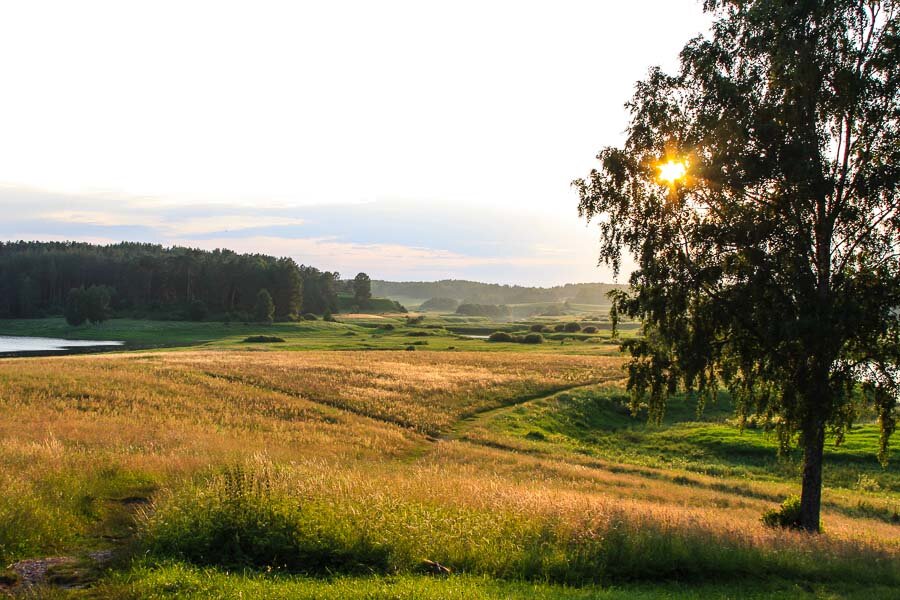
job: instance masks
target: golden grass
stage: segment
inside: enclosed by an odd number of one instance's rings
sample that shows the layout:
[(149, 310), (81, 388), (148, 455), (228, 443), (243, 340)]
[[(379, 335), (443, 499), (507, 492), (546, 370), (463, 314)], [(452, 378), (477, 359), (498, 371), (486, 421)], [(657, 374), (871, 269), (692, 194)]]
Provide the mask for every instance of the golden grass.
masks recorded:
[[(669, 471), (644, 468), (623, 471), (615, 465), (583, 457), (540, 456), (447, 439), (433, 439), (468, 415), (568, 387), (619, 379), (621, 359), (537, 354), (393, 352), (236, 352), (195, 351), (9, 360), (0, 362), (0, 485), (59, 508), (74, 504), (78, 494), (96, 494), (95, 483), (112, 473), (135, 473), (176, 491), (185, 481), (234, 462), (257, 461), (279, 474), (281, 487), (297, 497), (347, 503), (386, 515), (413, 504), (550, 522), (576, 539), (607, 527), (613, 516), (678, 534), (703, 533), (712, 543), (739, 544), (772, 552), (818, 552), (824, 556), (863, 555), (900, 557), (900, 539), (895, 525), (826, 510), (827, 536), (816, 538), (763, 528), (758, 516), (773, 503), (740, 491), (749, 488), (763, 495), (783, 496), (792, 486), (756, 482), (731, 491), (711, 486), (724, 480), (690, 474), (702, 486), (678, 483)], [(421, 535), (445, 539), (428, 528), (454, 526), (465, 543), (467, 522), (439, 524), (417, 518), (406, 526), (421, 529)], [(49, 531), (32, 547), (54, 548)], [(77, 518), (65, 514), (60, 524), (78, 530)], [(842, 491), (842, 501), (850, 505), (860, 497)]]

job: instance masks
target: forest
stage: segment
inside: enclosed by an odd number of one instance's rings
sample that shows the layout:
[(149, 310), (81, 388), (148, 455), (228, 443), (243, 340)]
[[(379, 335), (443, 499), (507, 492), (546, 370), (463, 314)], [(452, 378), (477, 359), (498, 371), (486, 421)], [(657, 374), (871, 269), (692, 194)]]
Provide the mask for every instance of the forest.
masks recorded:
[(246, 321), (256, 308), (259, 293), (264, 289), (272, 296), (275, 320), (291, 320), (303, 312), (319, 314), (338, 311), (337, 293), (353, 282), (341, 282), (339, 274), (297, 264), (292, 258), (278, 258), (261, 254), (241, 254), (221, 248), (213, 251), (139, 243), (101, 245), (73, 242), (0, 242), (0, 318), (36, 318), (64, 314), (72, 290), (102, 288), (101, 296), (107, 296), (110, 315), (143, 318), (200, 320), (209, 317)]

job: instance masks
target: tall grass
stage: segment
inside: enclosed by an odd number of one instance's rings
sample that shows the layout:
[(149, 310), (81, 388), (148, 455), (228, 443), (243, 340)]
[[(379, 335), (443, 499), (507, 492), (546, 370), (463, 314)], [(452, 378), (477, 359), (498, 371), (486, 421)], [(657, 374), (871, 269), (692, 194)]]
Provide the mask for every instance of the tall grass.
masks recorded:
[[(892, 553), (868, 544), (780, 532), (770, 533), (744, 527), (733, 530), (671, 512), (638, 512), (625, 505), (561, 493), (516, 497), (513, 489), (498, 490), (499, 481), (468, 485), (481, 491), (482, 503), (458, 494), (409, 492), (410, 481), (394, 489), (360, 473), (325, 486), (308, 484), (328, 476), (323, 472), (285, 470), (274, 480), (259, 462), (229, 470), (163, 498), (144, 517), (140, 536), (147, 553), (159, 560), (186, 560), (197, 565), (282, 570), (307, 574), (344, 573), (410, 574), (418, 571), (426, 557), (459, 572), (502, 579), (539, 581), (577, 585), (618, 582), (777, 577), (813, 581), (850, 581), (900, 584), (900, 565)], [(419, 483), (431, 483), (430, 489), (445, 492), (450, 488), (433, 478), (441, 474), (419, 472)]]

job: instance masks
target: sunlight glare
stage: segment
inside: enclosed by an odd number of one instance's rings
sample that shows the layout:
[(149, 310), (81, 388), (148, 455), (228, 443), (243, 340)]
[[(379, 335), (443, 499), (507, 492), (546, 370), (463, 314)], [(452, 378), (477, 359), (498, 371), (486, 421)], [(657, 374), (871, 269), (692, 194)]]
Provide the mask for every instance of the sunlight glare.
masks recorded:
[(668, 162), (660, 164), (658, 167), (659, 171), (659, 179), (671, 186), (672, 186), (679, 180), (683, 179), (687, 172), (687, 164), (683, 161), (679, 161), (669, 160)]

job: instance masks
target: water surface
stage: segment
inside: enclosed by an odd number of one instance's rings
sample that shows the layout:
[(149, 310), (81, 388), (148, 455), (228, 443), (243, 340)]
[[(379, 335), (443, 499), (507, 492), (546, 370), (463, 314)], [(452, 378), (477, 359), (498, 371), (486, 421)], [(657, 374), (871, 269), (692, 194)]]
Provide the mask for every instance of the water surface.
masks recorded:
[(0, 336), (0, 354), (5, 353), (55, 352), (77, 351), (81, 349), (111, 346), (121, 346), (124, 342), (118, 341), (84, 340), (68, 340), (56, 338), (12, 336)]

